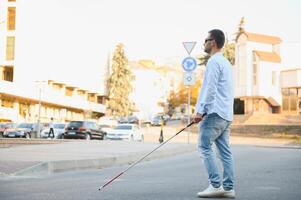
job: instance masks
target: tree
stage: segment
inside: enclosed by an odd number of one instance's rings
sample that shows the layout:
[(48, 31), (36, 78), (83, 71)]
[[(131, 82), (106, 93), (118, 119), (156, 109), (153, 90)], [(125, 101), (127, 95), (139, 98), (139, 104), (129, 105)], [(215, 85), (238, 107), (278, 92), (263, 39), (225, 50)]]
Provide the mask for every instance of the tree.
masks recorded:
[[(186, 104), (188, 101), (188, 88), (182, 84), (181, 85), (177, 93), (172, 92), (169, 96), (168, 100), (170, 108), (175, 108), (181, 105), (182, 104)], [(190, 102), (191, 105), (195, 105), (198, 97), (199, 90), (201, 86), (201, 80), (199, 79), (197, 79), (195, 85), (191, 86), (190, 87), (190, 92), (191, 90), (190, 97), (191, 97)]]
[[(227, 40), (226, 43), (222, 51), (223, 55), (229, 60), (232, 65), (234, 65), (235, 61), (235, 45), (232, 41), (230, 44)], [(210, 57), (208, 54), (204, 54), (200, 56), (196, 59), (199, 61), (198, 65), (203, 66), (201, 65), (206, 65)]]
[(109, 99), (107, 103), (107, 107), (111, 112), (113, 116), (124, 116), (128, 115), (132, 112), (133, 104), (129, 99), (129, 95), (132, 90), (131, 79), (132, 81), (132, 74), (129, 68), (128, 64), (128, 60), (125, 55), (123, 47), (125, 46), (121, 43), (116, 46), (113, 57), (112, 62), (112, 72), (107, 82), (108, 94)]

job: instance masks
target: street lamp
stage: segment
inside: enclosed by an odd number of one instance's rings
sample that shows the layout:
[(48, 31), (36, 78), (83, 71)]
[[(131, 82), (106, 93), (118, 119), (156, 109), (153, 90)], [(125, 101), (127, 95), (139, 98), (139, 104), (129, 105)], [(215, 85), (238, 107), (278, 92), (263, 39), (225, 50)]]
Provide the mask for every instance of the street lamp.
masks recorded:
[(39, 97), (38, 95), (39, 101), (38, 114), (38, 116), (37, 127), (38, 125), (37, 130), (37, 138), (41, 137), (40, 136), (40, 131), (41, 131), (40, 127), (40, 123), (41, 107), (41, 96), (42, 90), (41, 86), (43, 82), (44, 83), (47, 81), (36, 81), (34, 82), (38, 83), (39, 91)]

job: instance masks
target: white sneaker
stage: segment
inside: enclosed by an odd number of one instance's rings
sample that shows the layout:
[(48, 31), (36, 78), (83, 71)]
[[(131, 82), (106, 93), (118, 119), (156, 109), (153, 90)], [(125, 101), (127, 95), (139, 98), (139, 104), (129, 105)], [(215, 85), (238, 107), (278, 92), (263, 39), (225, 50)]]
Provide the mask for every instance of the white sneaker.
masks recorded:
[(217, 197), (222, 197), (224, 193), (223, 187), (221, 185), (219, 188), (215, 188), (210, 184), (207, 189), (206, 189), (203, 191), (197, 193), (197, 196), (201, 198), (206, 197), (204, 198)]
[(235, 193), (234, 189), (229, 190), (227, 191), (228, 190), (224, 190), (223, 197), (230, 198), (235, 198)]

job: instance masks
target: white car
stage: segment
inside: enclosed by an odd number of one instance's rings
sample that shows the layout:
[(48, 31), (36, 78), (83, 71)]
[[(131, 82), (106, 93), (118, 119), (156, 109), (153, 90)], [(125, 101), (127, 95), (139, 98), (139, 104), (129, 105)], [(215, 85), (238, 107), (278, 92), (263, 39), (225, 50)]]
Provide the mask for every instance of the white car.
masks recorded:
[[(54, 123), (54, 138), (58, 139), (62, 138), (63, 133), (64, 135), (65, 129), (65, 124), (63, 123)], [(41, 135), (42, 138), (47, 138), (48, 136), (48, 132), (49, 134), (50, 129), (48, 126), (46, 129), (42, 130)], [(52, 134), (49, 136), (52, 137)]]
[(105, 139), (112, 140), (121, 140), (138, 141), (144, 141), (144, 136), (142, 132), (139, 127), (135, 124), (118, 124), (115, 128), (111, 130), (107, 133), (107, 138)]

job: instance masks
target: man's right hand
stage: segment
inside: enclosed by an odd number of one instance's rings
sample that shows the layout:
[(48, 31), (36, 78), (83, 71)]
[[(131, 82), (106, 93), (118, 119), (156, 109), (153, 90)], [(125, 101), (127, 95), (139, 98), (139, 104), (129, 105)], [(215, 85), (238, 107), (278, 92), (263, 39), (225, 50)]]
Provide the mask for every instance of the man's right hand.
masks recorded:
[(196, 123), (200, 123), (198, 122), (202, 121), (203, 117), (203, 115), (199, 113), (196, 113), (192, 118), (193, 122)]

